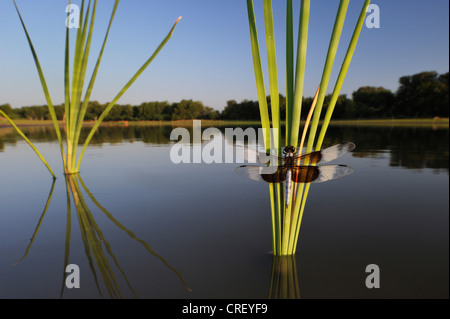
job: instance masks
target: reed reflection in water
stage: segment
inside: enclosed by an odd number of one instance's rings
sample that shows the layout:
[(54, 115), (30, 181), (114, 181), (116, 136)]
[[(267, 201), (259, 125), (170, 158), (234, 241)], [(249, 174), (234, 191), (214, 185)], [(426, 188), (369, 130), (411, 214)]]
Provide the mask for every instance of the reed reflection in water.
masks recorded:
[(269, 294), (268, 299), (300, 299), (300, 291), (297, 268), (295, 255), (289, 255), (285, 256), (273, 256), (270, 284)]
[[(71, 197), (72, 197), (76, 215), (77, 215), (85, 253), (99, 296), (103, 298), (105, 297), (103, 290), (107, 291), (107, 297), (112, 298), (125, 298), (116, 276), (117, 271), (121, 274), (129, 290), (135, 298), (139, 298), (128, 279), (125, 271), (120, 264), (118, 259), (114, 254), (112, 247), (98, 225), (84, 196), (83, 191), (87, 194), (92, 203), (103, 212), (106, 217), (116, 226), (127, 234), (132, 239), (144, 246), (147, 252), (157, 258), (167, 267), (175, 273), (188, 291), (191, 291), (181, 274), (162, 257), (153, 250), (148, 243), (138, 237), (131, 231), (120, 223), (107, 209), (100, 204), (86, 186), (79, 174), (65, 175), (67, 202), (67, 219), (65, 245), (62, 285), (60, 296), (63, 299), (66, 288), (66, 268), (69, 264), (71, 235), (72, 231), (72, 204)], [(42, 224), (53, 194), (56, 180), (53, 179), (50, 192), (45, 207), (23, 256), (14, 265), (18, 264), (26, 258), (30, 251)]]

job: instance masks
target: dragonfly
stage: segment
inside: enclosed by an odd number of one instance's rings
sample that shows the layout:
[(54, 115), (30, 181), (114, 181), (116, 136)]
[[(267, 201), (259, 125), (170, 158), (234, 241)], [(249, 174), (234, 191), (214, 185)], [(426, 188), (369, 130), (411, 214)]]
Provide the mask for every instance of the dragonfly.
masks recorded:
[(262, 164), (267, 164), (266, 166), (256, 165), (241, 165), (234, 170), (239, 175), (257, 181), (271, 183), (280, 183), (285, 182), (285, 204), (287, 208), (290, 203), (291, 192), (293, 183), (319, 183), (328, 181), (343, 177), (353, 173), (353, 169), (346, 165), (337, 164), (333, 165), (315, 165), (326, 163), (334, 160), (353, 150), (357, 146), (351, 142), (345, 142), (317, 151), (302, 155), (296, 155), (296, 150), (294, 146), (288, 145), (283, 150), (283, 157), (272, 155), (268, 155), (263, 152), (258, 152), (249, 148), (245, 148), (244, 158), (248, 160), (250, 158), (256, 158)]

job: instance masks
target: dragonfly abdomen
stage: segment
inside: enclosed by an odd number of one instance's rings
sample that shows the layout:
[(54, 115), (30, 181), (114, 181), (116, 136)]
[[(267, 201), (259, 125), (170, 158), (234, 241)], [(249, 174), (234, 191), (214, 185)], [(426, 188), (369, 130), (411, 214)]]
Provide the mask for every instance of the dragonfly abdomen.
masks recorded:
[(292, 170), (290, 169), (288, 169), (286, 173), (286, 194), (285, 203), (286, 207), (288, 207), (290, 202), (291, 192), (292, 178), (291, 180), (292, 174)]

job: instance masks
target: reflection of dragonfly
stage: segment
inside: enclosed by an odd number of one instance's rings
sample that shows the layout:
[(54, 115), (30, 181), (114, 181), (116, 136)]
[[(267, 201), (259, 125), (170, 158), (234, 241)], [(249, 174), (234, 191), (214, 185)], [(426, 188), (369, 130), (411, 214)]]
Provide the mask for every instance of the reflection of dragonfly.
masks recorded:
[(345, 165), (329, 165), (315, 166), (315, 164), (320, 164), (329, 162), (351, 151), (355, 148), (355, 144), (348, 142), (332, 146), (323, 150), (313, 152), (299, 156), (295, 156), (295, 146), (286, 146), (283, 151), (284, 157), (280, 157), (273, 155), (267, 155), (264, 153), (245, 148), (245, 158), (247, 159), (256, 157), (261, 164), (270, 164), (269, 166), (249, 165), (244, 165), (240, 166), (235, 169), (236, 173), (240, 175), (256, 181), (262, 181), (270, 183), (277, 183), (286, 182), (286, 198), (285, 203), (287, 208), (290, 201), (291, 188), (292, 182), (297, 183), (316, 183), (323, 182), (335, 179), (351, 174), (354, 170), (350, 167)]

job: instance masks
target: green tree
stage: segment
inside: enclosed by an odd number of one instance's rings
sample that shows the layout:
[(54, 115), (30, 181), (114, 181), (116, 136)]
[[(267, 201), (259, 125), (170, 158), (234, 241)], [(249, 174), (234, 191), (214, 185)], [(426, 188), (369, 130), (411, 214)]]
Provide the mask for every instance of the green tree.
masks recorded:
[(87, 109), (85, 116), (85, 120), (88, 121), (96, 121), (98, 117), (99, 117), (105, 108), (107, 104), (103, 105), (102, 105), (97, 101), (89, 101)]
[(60, 120), (62, 120), (64, 116), (65, 111), (65, 107), (64, 104), (59, 104), (61, 105), (54, 105), (54, 107), (57, 119)]
[[(5, 103), (7, 104), (0, 105), (0, 110), (4, 112), (9, 118), (14, 119), (20, 118), (20, 114), (16, 111), (18, 111), (17, 109), (13, 109), (9, 103)], [(1, 115), (0, 118), (1, 120)]]
[(50, 119), (50, 118), (47, 106), (43, 105), (45, 106), (30, 106), (22, 107), (19, 112), (20, 116), (20, 117), (32, 120), (45, 120)]
[(162, 101), (164, 102), (145, 102), (140, 105), (139, 104), (137, 118), (140, 120), (160, 120), (164, 118), (163, 113), (166, 107), (170, 104), (166, 101)]
[(198, 101), (193, 101), (192, 99), (188, 100), (184, 99), (178, 103), (174, 103), (171, 108), (171, 120), (175, 120), (194, 119), (199, 118), (206, 113), (205, 108), (202, 102)]
[[(357, 117), (356, 110), (356, 105), (352, 99), (347, 98), (346, 94), (341, 94), (343, 95), (339, 95), (334, 108), (333, 114), (333, 118), (344, 119), (348, 119)], [(329, 103), (331, 99), (331, 93), (325, 97), (324, 103), (324, 107), (323, 116), (324, 116), (328, 107)], [(308, 100), (309, 105), (312, 103), (313, 97)]]
[(227, 105), (224, 109), (222, 113), (222, 118), (226, 120), (259, 120), (260, 116), (259, 109), (259, 103), (254, 101), (246, 100), (241, 101), (243, 102), (238, 103), (234, 100), (227, 101)]
[(395, 99), (394, 94), (390, 90), (380, 87), (365, 86), (360, 88), (352, 94), (353, 100), (355, 104), (356, 114), (354, 114), (358, 117), (374, 118), (393, 117), (394, 113), (393, 107)]
[(399, 79), (400, 85), (396, 93), (395, 114), (404, 117), (432, 117), (436, 116), (445, 117), (449, 117), (449, 106), (448, 93), (449, 89), (448, 82), (448, 72), (439, 76), (436, 71), (428, 71), (415, 74), (411, 76), (404, 76)]
[(1, 110), (10, 117), (11, 114), (13, 114), (13, 110), (9, 103), (1, 105), (0, 106), (0, 110)]
[(133, 118), (133, 107), (130, 105), (124, 105), (116, 104), (111, 110), (105, 118), (106, 121), (115, 121), (132, 120)]

